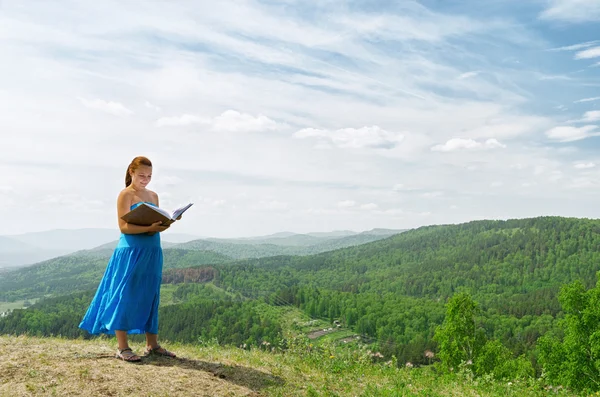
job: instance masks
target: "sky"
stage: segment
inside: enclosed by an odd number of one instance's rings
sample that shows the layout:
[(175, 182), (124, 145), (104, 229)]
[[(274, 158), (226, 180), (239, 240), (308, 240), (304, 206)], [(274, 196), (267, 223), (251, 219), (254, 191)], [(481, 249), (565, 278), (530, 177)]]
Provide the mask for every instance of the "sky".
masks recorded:
[(484, 219), (522, 218), (549, 215), (597, 218), (600, 213), (600, 4), (599, 0), (506, 0), (340, 1), (336, 0), (232, 1), (82, 1), (0, 0), (0, 218), (0, 235), (57, 229), (117, 228), (116, 197), (123, 187), (126, 167), (135, 156), (145, 155), (153, 162), (153, 180), (148, 187), (159, 194), (161, 207), (171, 211), (191, 201), (195, 204), (171, 230), (200, 236), (229, 237), (261, 235), (285, 231), (301, 233), (338, 230), (403, 229)]

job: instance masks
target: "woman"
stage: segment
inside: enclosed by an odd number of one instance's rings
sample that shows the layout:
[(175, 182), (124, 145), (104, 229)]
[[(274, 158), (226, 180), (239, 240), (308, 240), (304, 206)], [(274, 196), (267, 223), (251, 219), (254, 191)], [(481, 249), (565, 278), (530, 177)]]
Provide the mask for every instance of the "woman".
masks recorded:
[(141, 226), (127, 223), (120, 217), (144, 202), (159, 207), (159, 199), (156, 193), (146, 188), (152, 178), (152, 163), (145, 157), (140, 156), (133, 159), (126, 172), (125, 187), (120, 193), (117, 200), (118, 221), (121, 234), (118, 244), (111, 257), (97, 291), (79, 327), (93, 334), (104, 334), (116, 335), (118, 346), (116, 357), (128, 361), (141, 361), (140, 357), (133, 352), (128, 343), (128, 334), (146, 334), (146, 347), (144, 355), (155, 354), (171, 357), (176, 356), (160, 346), (157, 341), (158, 327), (158, 312), (163, 261), (160, 234), (169, 227), (163, 226), (158, 222), (150, 226)]

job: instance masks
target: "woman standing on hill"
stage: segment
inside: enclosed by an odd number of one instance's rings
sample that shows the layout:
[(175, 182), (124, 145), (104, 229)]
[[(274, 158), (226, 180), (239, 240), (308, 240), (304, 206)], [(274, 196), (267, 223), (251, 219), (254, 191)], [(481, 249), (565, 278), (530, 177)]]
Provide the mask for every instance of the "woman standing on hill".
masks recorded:
[(111, 257), (95, 295), (79, 327), (93, 334), (104, 334), (116, 335), (118, 346), (116, 357), (128, 361), (141, 361), (140, 357), (133, 352), (128, 343), (128, 334), (146, 334), (146, 347), (144, 355), (154, 354), (175, 357), (175, 355), (160, 346), (157, 341), (158, 327), (158, 312), (163, 261), (160, 233), (166, 230), (169, 226), (163, 226), (158, 222), (150, 226), (142, 226), (126, 223), (121, 217), (142, 203), (159, 206), (159, 199), (156, 193), (146, 188), (152, 178), (152, 163), (145, 157), (140, 156), (133, 159), (127, 169), (124, 188), (118, 196), (117, 203), (118, 220), (121, 233), (118, 244)]

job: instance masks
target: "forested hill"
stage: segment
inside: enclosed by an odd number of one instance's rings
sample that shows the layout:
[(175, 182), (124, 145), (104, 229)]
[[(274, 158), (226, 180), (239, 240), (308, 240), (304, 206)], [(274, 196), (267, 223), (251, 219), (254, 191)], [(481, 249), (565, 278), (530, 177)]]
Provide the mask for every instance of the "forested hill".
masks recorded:
[(306, 236), (293, 236), (288, 238), (257, 240), (219, 240), (199, 239), (172, 246), (179, 249), (212, 251), (235, 259), (256, 258), (285, 255), (305, 256), (329, 251), (347, 247), (360, 245), (387, 238), (395, 234), (405, 232), (401, 230), (397, 231), (390, 230), (388, 234), (374, 230), (373, 233), (366, 232), (349, 236), (329, 238)]
[[(560, 285), (579, 279), (587, 286), (595, 284), (595, 274), (600, 268), (600, 220), (553, 217), (536, 218), (502, 221), (477, 221), (456, 225), (427, 226), (413, 230), (376, 242), (305, 257), (288, 257), (266, 258), (236, 262), (238, 266), (221, 268), (223, 283), (246, 289), (265, 289), (265, 280), (273, 280), (275, 289), (293, 285), (306, 285), (349, 292), (375, 292), (417, 297), (446, 298), (458, 291), (466, 291), (495, 306), (513, 305), (514, 301), (529, 302), (522, 309), (526, 312), (548, 309), (557, 302), (556, 293)], [(256, 280), (256, 285), (252, 285), (252, 273), (257, 273), (262, 281)], [(517, 310), (514, 306), (506, 310)], [(503, 294), (508, 300), (498, 296)]]
[[(600, 267), (600, 221), (583, 219), (555, 217), (534, 218), (503, 221), (477, 221), (456, 225), (443, 225), (422, 227), (369, 243), (306, 256), (280, 256), (235, 261), (213, 251), (165, 250), (165, 268), (181, 268), (232, 262), (218, 267), (221, 273), (220, 282), (245, 289), (265, 290), (266, 285), (276, 290), (294, 285), (310, 285), (347, 292), (388, 292), (417, 297), (447, 298), (457, 291), (465, 290), (497, 306), (512, 305), (515, 299), (523, 303), (532, 300), (526, 312), (538, 313), (541, 304), (546, 308), (557, 305), (556, 294), (558, 286), (574, 280), (582, 280), (586, 286), (591, 286), (595, 279), (595, 273)], [(0, 280), (1, 291), (5, 297), (14, 296), (30, 297), (30, 294), (11, 294), (14, 289), (44, 289), (44, 294), (62, 291), (53, 284), (75, 285), (81, 272), (86, 273), (85, 282), (89, 289), (100, 279), (106, 259), (80, 257), (59, 258), (27, 269), (5, 274)], [(503, 293), (508, 299), (498, 298)], [(209, 248), (201, 245), (195, 249)], [(93, 269), (95, 274), (87, 274)]]
[[(537, 358), (543, 358), (547, 371), (562, 366), (573, 367), (573, 360), (563, 365), (555, 361), (570, 351), (572, 341), (596, 341), (561, 328), (564, 319), (573, 323), (578, 313), (584, 313), (591, 325), (572, 329), (598, 331), (597, 295), (600, 287), (586, 295), (584, 289), (594, 286), (600, 266), (600, 220), (551, 217), (502, 221), (477, 221), (456, 225), (443, 225), (422, 227), (371, 243), (308, 256), (282, 256), (232, 261), (225, 263), (201, 262), (199, 258), (207, 259), (206, 252), (182, 250), (166, 261), (163, 282), (166, 300), (172, 303), (161, 308), (162, 334), (169, 339), (192, 343), (205, 334), (225, 342), (263, 344), (265, 336), (255, 331), (268, 329), (269, 342), (279, 339), (280, 330), (291, 329), (284, 316), (263, 316), (289, 306), (310, 318), (344, 326), (343, 336), (357, 334), (385, 357), (395, 357), (399, 363), (429, 364), (431, 360), (423, 352), (456, 355), (438, 344), (434, 336), (446, 319), (444, 306), (456, 298), (461, 308), (478, 306), (467, 317), (465, 332), (480, 346), (469, 354), (481, 374), (499, 371), (495, 376), (539, 376), (542, 371)], [(0, 333), (18, 333), (25, 329), (41, 335), (77, 333), (75, 318), (81, 318), (100, 276), (101, 265), (96, 263), (96, 273), (85, 278), (89, 292), (40, 301), (27, 310), (13, 312), (0, 320)], [(41, 273), (37, 285), (52, 294), (64, 293), (81, 283), (82, 275), (74, 275), (69, 280), (50, 279), (46, 285)], [(27, 278), (4, 280), (4, 287), (13, 284), (14, 290), (0, 290), (5, 297), (21, 297), (34, 292)], [(55, 274), (65, 267), (82, 268), (78, 263), (56, 263)], [(540, 337), (558, 335), (559, 339), (547, 339), (541, 350), (536, 350)], [(598, 343), (581, 348), (600, 352)], [(579, 310), (580, 302), (592, 309)], [(557, 382), (569, 382), (553, 374)], [(561, 344), (560, 335), (565, 335), (565, 345)], [(582, 286), (566, 286), (575, 281)], [(591, 317), (585, 310), (596, 310)], [(253, 319), (247, 322), (241, 313)]]

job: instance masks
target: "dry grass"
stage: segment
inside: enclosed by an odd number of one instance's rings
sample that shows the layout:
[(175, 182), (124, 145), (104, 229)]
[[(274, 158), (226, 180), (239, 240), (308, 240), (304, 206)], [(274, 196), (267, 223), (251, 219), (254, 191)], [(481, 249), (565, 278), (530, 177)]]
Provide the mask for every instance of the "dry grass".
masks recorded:
[[(0, 337), (0, 397), (33, 396), (219, 396), (262, 396), (261, 390), (268, 386), (282, 383), (281, 379), (264, 372), (232, 363), (207, 361), (190, 357), (190, 351), (176, 351), (184, 357), (173, 359), (162, 357), (144, 358), (141, 363), (128, 363), (114, 358), (114, 340), (91, 341), (20, 337)], [(140, 355), (144, 346), (131, 344)]]
[[(474, 380), (459, 374), (445, 375), (436, 372), (434, 368), (411, 369), (385, 365), (362, 364), (340, 351), (323, 354), (310, 353), (294, 354), (271, 353), (256, 348), (249, 350), (212, 345), (202, 346), (164, 343), (165, 347), (177, 353), (177, 359), (162, 357), (145, 358), (141, 363), (128, 363), (114, 358), (115, 339), (101, 338), (87, 341), (51, 338), (0, 336), (0, 397), (43, 396), (243, 396), (257, 397), (262, 396), (323, 396), (388, 397), (411, 396), (478, 396), (524, 397), (531, 396), (573, 396), (565, 390), (553, 391), (535, 384)], [(132, 349), (141, 354), (144, 345), (132, 343)]]

